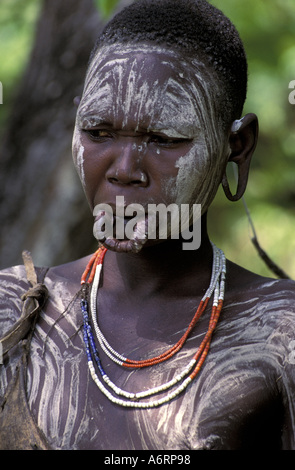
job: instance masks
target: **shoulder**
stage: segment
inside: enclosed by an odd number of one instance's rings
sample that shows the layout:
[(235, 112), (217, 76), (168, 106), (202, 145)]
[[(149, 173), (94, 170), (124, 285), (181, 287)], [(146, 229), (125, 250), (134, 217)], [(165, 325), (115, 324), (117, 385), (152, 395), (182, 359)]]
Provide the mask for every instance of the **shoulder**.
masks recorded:
[[(22, 312), (22, 296), (31, 287), (26, 276), (26, 271), (23, 265), (6, 268), (0, 271), (0, 337), (7, 332), (20, 317)], [(49, 304), (55, 306), (57, 310), (62, 309), (74, 296), (80, 288), (80, 279), (88, 261), (88, 257), (69, 262), (69, 263), (52, 267), (48, 269), (44, 282), (48, 290), (49, 296)], [(35, 267), (37, 274), (44, 270), (44, 268)]]
[(83, 273), (91, 256), (90, 254), (89, 256), (72, 261), (64, 264), (51, 267), (49, 273), (50, 277), (57, 280), (61, 282), (74, 284), (75, 286), (79, 285)]
[(236, 297), (240, 297), (246, 300), (248, 298), (256, 298), (261, 301), (270, 300), (274, 300), (279, 301), (280, 298), (290, 302), (294, 301), (295, 297), (295, 281), (290, 279), (277, 279), (269, 277), (264, 277), (247, 270), (233, 263), (228, 262), (229, 267), (227, 277), (227, 285), (230, 296)]
[[(243, 353), (246, 351), (250, 361), (251, 357), (265, 369), (267, 363), (270, 370), (280, 371), (282, 366), (286, 367), (295, 361), (295, 281), (262, 277), (247, 271), (237, 266), (229, 264), (228, 271), (228, 290), (225, 290), (225, 300), (219, 327), (219, 334), (222, 342), (226, 336), (228, 346), (235, 348)], [(295, 385), (295, 370), (293, 365), (288, 373)]]
[(22, 310), (22, 303), (21, 296), (27, 291), (29, 287), (24, 266), (20, 265), (5, 269), (0, 271), (0, 335), (6, 332), (20, 317)]
[(281, 332), (285, 331), (288, 336), (293, 335), (295, 340), (295, 282), (291, 280), (272, 279), (274, 280), (266, 280), (259, 283), (251, 292), (257, 299), (256, 312), (262, 316), (273, 325), (274, 329)]
[[(31, 286), (27, 278), (26, 270), (24, 265), (19, 265), (0, 270), (0, 337), (18, 320), (22, 313), (23, 302), (22, 297), (31, 287)], [(38, 279), (46, 270), (43, 268), (35, 268)]]
[(258, 322), (262, 323), (267, 322), (271, 328), (275, 328), (279, 326), (291, 324), (292, 328), (295, 328), (295, 281), (287, 279), (279, 279), (263, 277), (242, 268), (230, 262), (229, 261), (228, 266), (227, 280), (225, 294), (225, 306), (229, 309), (229, 314), (246, 322), (252, 320), (254, 324)]
[(248, 325), (254, 326), (258, 329), (262, 329), (272, 335), (274, 331), (287, 332), (288, 336), (293, 335), (295, 340), (295, 281), (287, 279), (278, 279), (263, 277), (243, 269), (229, 262), (228, 291), (228, 296), (225, 291), (225, 303), (229, 311), (230, 317), (234, 317)]

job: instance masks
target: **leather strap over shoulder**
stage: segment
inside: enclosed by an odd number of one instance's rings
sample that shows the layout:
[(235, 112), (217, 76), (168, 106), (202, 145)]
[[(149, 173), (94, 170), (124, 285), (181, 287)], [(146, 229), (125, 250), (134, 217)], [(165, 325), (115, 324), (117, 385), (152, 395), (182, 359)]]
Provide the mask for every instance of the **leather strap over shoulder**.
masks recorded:
[[(27, 278), (31, 286), (27, 292), (22, 296), (23, 304), (22, 313), (20, 318), (0, 341), (2, 345), (2, 353), (4, 355), (14, 346), (20, 341), (26, 338), (28, 334), (32, 329), (37, 319), (38, 315), (48, 298), (48, 292), (47, 287), (43, 284), (43, 278), (41, 282), (38, 282), (36, 271), (32, 259), (31, 255), (28, 251), (24, 251), (22, 255), (26, 272)], [(44, 273), (44, 278), (46, 273)]]
[(23, 251), (22, 255), (26, 272), (27, 278), (33, 287), (37, 284), (37, 276), (33, 262), (30, 252), (26, 251)]

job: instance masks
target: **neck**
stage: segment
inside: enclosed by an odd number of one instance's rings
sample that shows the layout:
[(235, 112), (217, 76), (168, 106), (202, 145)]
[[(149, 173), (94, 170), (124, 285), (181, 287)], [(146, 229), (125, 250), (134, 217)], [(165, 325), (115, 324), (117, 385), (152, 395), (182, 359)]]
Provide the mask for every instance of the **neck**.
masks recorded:
[(129, 291), (133, 296), (135, 292), (143, 291), (147, 292), (160, 292), (173, 289), (183, 295), (191, 289), (203, 291), (207, 287), (210, 280), (212, 264), (212, 247), (207, 233), (206, 214), (202, 218), (202, 227), (201, 246), (196, 250), (183, 250), (182, 240), (171, 240), (151, 246), (146, 246), (138, 254), (128, 253), (129, 254), (121, 253), (108, 252), (105, 258), (105, 263), (106, 271), (112, 275), (112, 285), (121, 283), (125, 290)]

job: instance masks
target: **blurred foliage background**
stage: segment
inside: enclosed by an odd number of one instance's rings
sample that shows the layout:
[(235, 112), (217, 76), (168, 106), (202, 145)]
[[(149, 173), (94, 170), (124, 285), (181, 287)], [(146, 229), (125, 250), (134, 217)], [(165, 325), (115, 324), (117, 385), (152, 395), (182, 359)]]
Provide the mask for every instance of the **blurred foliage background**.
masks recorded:
[[(251, 242), (251, 230), (244, 206), (246, 202), (255, 227), (260, 244), (269, 255), (290, 276), (295, 279), (295, 106), (289, 103), (288, 98), (291, 91), (288, 87), (290, 82), (295, 79), (295, 0), (224, 0), (212, 0), (211, 2), (229, 16), (236, 26), (244, 42), (249, 62), (249, 81), (248, 96), (244, 112), (253, 112), (258, 115), (260, 124), (259, 143), (254, 157), (247, 191), (244, 200), (237, 203), (229, 203), (220, 189), (209, 215), (209, 229), (212, 240), (225, 250), (228, 258), (262, 275), (272, 275), (257, 254)], [(40, 13), (42, 0), (1, 0), (0, 7), (0, 80), (3, 85), (3, 103), (0, 107), (0, 125), (2, 129), (13, 102), (16, 87), (23, 74), (34, 40), (35, 25)], [(118, 4), (118, 0), (93, 0), (104, 22)], [(235, 185), (234, 176), (230, 184)]]
[[(295, 79), (295, 2), (291, 0), (215, 0), (210, 2), (221, 9), (235, 24), (245, 45), (249, 64), (249, 77), (248, 96), (243, 113), (253, 112), (258, 115), (260, 126), (259, 142), (253, 158), (249, 182), (245, 199), (255, 227), (260, 244), (272, 259), (293, 278), (295, 277), (295, 106), (290, 104), (288, 99), (290, 94), (289, 83)], [(210, 221), (212, 238), (224, 248), (230, 259), (260, 274), (268, 275), (269, 271), (256, 253), (250, 240), (251, 232), (242, 201), (235, 203), (226, 202), (221, 192), (215, 202)]]
[(3, 104), (0, 108), (0, 125), (2, 126), (4, 121), (8, 114), (14, 94), (14, 89), (24, 70), (34, 39), (35, 25), (41, 5), (41, 1), (31, 0), (22, 1), (20, 0), (2, 0), (0, 4), (0, 80), (3, 85)]

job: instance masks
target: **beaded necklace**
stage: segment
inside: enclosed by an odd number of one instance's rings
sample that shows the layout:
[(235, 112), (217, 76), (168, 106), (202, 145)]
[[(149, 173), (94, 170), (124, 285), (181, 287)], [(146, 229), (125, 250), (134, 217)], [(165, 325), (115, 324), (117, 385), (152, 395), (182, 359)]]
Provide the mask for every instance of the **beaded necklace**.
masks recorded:
[[(142, 408), (150, 408), (157, 407), (171, 401), (184, 391), (195, 378), (200, 370), (208, 353), (212, 336), (217, 324), (223, 304), (226, 267), (226, 260), (222, 251), (212, 244), (213, 252), (213, 261), (210, 285), (201, 301), (195, 314), (186, 331), (177, 343), (158, 356), (143, 360), (131, 360), (117, 352), (108, 342), (99, 327), (97, 312), (97, 296), (104, 256), (107, 250), (100, 247), (91, 258), (81, 278), (82, 290), (81, 308), (84, 322), (83, 336), (86, 349), (89, 370), (92, 378), (101, 392), (112, 402), (123, 407)], [(124, 368), (144, 368), (159, 364), (171, 358), (183, 347), (189, 335), (208, 304), (214, 292), (211, 315), (207, 332), (193, 357), (185, 368), (171, 380), (159, 386), (144, 391), (132, 393), (124, 390), (114, 384), (104, 370), (101, 362), (93, 333), (93, 328), (100, 347), (113, 362)], [(145, 398), (164, 393), (168, 392), (162, 398), (145, 401), (139, 401)], [(90, 303), (88, 299), (88, 293), (91, 285)], [(96, 373), (97, 368), (100, 378)]]

